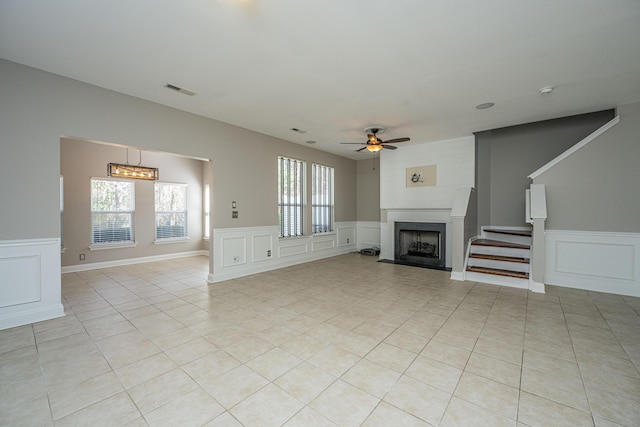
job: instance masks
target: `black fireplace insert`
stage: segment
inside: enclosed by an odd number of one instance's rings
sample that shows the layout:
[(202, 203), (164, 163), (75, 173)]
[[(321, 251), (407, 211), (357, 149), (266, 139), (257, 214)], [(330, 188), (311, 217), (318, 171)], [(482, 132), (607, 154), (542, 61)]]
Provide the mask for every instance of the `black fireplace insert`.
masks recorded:
[(404, 222), (395, 222), (394, 245), (394, 260), (396, 263), (441, 269), (446, 269), (446, 262), (445, 258), (446, 250), (446, 223)]

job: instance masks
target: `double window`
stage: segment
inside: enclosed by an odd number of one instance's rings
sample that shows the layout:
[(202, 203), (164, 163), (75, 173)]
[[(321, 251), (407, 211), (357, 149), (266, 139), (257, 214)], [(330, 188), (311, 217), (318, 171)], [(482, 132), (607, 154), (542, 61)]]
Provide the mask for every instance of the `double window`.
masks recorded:
[(134, 244), (134, 214), (135, 210), (134, 185), (133, 181), (124, 181), (92, 178), (91, 183), (91, 245), (97, 245)]
[[(304, 234), (305, 189), (305, 177), (306, 169), (304, 161), (283, 157), (278, 157), (278, 220), (280, 237), (289, 237), (300, 236)], [(311, 174), (311, 197), (312, 201), (311, 228), (313, 233), (324, 233), (333, 231), (334, 215), (334, 169), (328, 166), (313, 164)]]
[[(91, 182), (91, 247), (103, 247), (135, 244), (134, 220), (135, 210), (135, 183), (131, 181), (93, 178)], [(183, 240), (188, 238), (187, 223), (187, 184), (164, 183), (154, 182), (155, 214), (155, 241)]]
[(333, 184), (334, 168), (316, 164), (312, 164), (312, 229), (313, 233), (321, 233), (333, 231), (333, 224), (334, 202), (333, 192), (334, 188)]
[(182, 240), (187, 239), (188, 235), (187, 228), (187, 185), (185, 184), (154, 182), (155, 196), (155, 205), (156, 241), (171, 240)]

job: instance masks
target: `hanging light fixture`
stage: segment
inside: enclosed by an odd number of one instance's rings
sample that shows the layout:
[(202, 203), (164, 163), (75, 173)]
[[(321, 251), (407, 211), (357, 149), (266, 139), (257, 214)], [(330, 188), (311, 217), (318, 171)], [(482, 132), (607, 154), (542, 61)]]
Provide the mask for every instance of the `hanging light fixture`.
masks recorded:
[(382, 145), (378, 144), (373, 144), (375, 145), (367, 145), (366, 148), (369, 151), (374, 153), (379, 151), (383, 148)]
[(150, 167), (142, 166), (141, 153), (142, 153), (140, 149), (140, 160), (138, 165), (129, 165), (128, 152), (128, 147), (127, 149), (127, 157), (126, 164), (116, 163), (109, 163), (107, 168), (108, 176), (133, 179), (154, 180), (159, 180), (159, 169)]

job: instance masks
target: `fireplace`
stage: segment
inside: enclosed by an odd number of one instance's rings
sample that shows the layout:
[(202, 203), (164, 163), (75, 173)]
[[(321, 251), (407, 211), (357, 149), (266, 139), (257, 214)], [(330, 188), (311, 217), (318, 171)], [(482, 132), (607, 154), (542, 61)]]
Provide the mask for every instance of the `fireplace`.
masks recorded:
[(442, 269), (446, 269), (446, 262), (445, 258), (446, 250), (446, 224), (442, 223), (402, 222), (395, 222), (394, 245), (394, 260), (396, 263)]

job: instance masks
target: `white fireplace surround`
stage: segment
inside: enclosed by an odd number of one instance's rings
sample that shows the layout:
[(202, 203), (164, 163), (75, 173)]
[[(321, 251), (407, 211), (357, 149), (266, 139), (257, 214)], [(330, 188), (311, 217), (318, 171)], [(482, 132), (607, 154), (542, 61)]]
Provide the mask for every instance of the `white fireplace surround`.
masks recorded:
[[(408, 144), (395, 151), (386, 150), (381, 154), (380, 175), (380, 204), (382, 211), (382, 220), (380, 226), (380, 258), (386, 260), (394, 260), (394, 238), (395, 222), (417, 222), (444, 223), (446, 227), (445, 248), (446, 269), (452, 268), (453, 232), (454, 221), (451, 215), (455, 205), (458, 189), (473, 187), (475, 182), (475, 139), (472, 134), (461, 138), (415, 145)], [(407, 169), (425, 165), (435, 166), (436, 174), (435, 185), (418, 187), (406, 186)], [(462, 234), (459, 240), (463, 239)]]
[(444, 223), (446, 228), (445, 245), (446, 250), (445, 254), (446, 268), (451, 268), (451, 261), (452, 257), (451, 248), (451, 227), (452, 223), (451, 216), (451, 209), (386, 209), (386, 221), (381, 223), (380, 233), (381, 237), (380, 254), (380, 259), (394, 261), (394, 245), (395, 223), (399, 222)]

